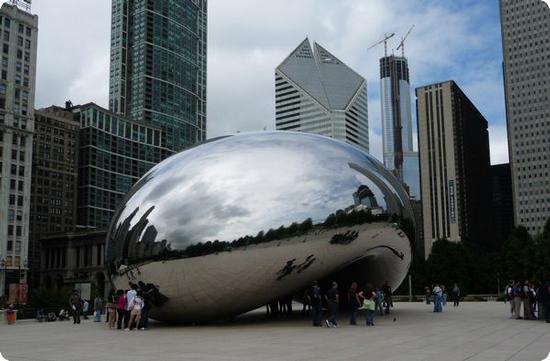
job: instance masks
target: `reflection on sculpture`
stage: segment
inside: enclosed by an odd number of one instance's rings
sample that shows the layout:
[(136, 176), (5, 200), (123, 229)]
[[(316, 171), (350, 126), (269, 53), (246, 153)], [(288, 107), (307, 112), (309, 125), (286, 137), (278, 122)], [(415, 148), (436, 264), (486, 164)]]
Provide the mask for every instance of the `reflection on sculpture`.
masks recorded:
[(394, 177), (376, 160), (362, 151), (342, 142), (312, 134), (285, 132), (262, 132), (237, 135), (214, 140), (175, 155), (154, 167), (133, 187), (115, 216), (107, 237), (107, 261), (112, 279), (116, 287), (127, 288), (128, 281), (154, 286), (161, 297), (151, 311), (151, 317), (161, 321), (176, 322), (211, 320), (233, 316), (300, 291), (314, 281), (329, 277), (343, 277), (353, 268), (356, 282), (380, 284), (387, 279), (394, 289), (401, 283), (407, 272), (411, 259), (410, 242), (396, 223), (401, 219), (414, 219), (405, 191)]

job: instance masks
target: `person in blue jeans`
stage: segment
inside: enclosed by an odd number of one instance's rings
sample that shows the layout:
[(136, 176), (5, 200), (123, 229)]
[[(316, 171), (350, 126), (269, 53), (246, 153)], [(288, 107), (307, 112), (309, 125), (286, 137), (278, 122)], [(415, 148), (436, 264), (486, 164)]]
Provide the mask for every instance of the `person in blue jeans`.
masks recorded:
[(442, 312), (443, 290), (438, 286), (440, 285), (436, 284), (433, 289), (434, 299), (434, 312)]
[(356, 282), (353, 282), (350, 287), (350, 288), (348, 292), (348, 305), (350, 309), (351, 313), (350, 320), (350, 325), (357, 325), (356, 321), (358, 309), (360, 305), (359, 296), (357, 290), (358, 286)]
[(363, 304), (360, 308), (364, 313), (366, 321), (366, 326), (374, 326), (374, 318), (375, 306), (374, 295), (371, 295), (371, 297), (365, 296), (365, 298), (363, 302)]
[(314, 283), (308, 294), (309, 302), (311, 306), (311, 312), (312, 322), (313, 326), (321, 326), (322, 306), (322, 297), (321, 290), (316, 281)]

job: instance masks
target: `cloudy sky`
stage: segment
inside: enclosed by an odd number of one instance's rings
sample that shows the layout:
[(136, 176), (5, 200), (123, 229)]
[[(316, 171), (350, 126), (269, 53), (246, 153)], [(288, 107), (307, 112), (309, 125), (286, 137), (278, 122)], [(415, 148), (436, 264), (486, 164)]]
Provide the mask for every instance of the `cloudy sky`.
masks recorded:
[[(412, 24), (416, 26), (406, 45), (406, 54), (409, 59), (412, 87), (451, 79), (456, 81), (488, 120), (490, 125), (491, 156), (493, 164), (507, 162), (505, 116), (501, 64), (502, 60), (498, 4), (496, 0), (264, 0), (209, 0), (208, 29), (208, 138), (231, 133), (274, 128), (274, 69), (306, 36), (320, 44), (365, 77), (368, 81), (371, 152), (380, 159), (381, 151), (378, 59), (383, 53), (383, 47), (367, 51), (385, 32), (405, 33)], [(110, 0), (34, 0), (33, 12), (39, 15), (39, 33), (36, 106), (61, 105), (67, 98), (78, 104), (91, 101), (107, 106), (108, 87), (110, 20)], [(396, 48), (399, 41), (396, 36), (389, 47)]]

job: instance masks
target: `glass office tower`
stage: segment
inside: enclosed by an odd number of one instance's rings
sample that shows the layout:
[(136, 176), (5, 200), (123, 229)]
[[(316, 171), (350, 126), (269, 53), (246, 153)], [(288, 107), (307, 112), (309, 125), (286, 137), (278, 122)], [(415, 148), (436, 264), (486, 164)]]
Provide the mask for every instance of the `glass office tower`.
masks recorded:
[(161, 128), (166, 144), (161, 145), (176, 151), (186, 148), (206, 139), (206, 88), (207, 0), (112, 0), (110, 92), (109, 109), (114, 112)]

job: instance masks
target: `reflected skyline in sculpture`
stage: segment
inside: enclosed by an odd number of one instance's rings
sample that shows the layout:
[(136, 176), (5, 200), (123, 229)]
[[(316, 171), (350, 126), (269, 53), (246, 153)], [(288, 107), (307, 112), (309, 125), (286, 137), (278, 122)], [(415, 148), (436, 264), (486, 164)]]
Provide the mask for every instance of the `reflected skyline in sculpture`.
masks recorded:
[[(262, 132), (237, 135), (212, 141), (175, 155), (151, 169), (134, 187), (117, 213), (108, 234), (107, 261), (114, 279), (142, 278), (144, 282), (156, 284), (156, 280), (146, 279), (144, 268), (155, 268), (155, 274), (161, 274), (160, 263), (178, 260), (178, 267), (203, 262), (199, 260), (223, 255), (230, 258), (242, 257), (239, 262), (257, 262), (246, 254), (270, 252), (269, 248), (288, 248), (289, 256), (306, 245), (311, 249), (299, 257), (279, 257), (281, 261), (273, 260), (273, 280), (283, 283), (294, 275), (312, 274), (304, 278), (310, 280), (321, 278), (347, 265), (351, 259), (364, 259), (372, 248), (363, 237), (365, 225), (373, 224), (372, 229), (388, 223), (390, 218), (413, 218), (405, 193), (395, 178), (379, 163), (364, 152), (344, 143), (316, 135), (286, 132)], [(325, 272), (318, 268), (320, 258), (314, 250), (329, 247), (358, 247), (359, 254), (331, 260)], [(410, 244), (393, 226), (399, 250), (392, 256), (409, 253), (404, 270), (410, 262)], [(159, 290), (167, 296), (169, 305), (174, 292), (167, 292), (160, 283)], [(237, 308), (244, 310), (258, 304), (259, 300)], [(210, 316), (197, 316), (198, 319), (217, 318), (215, 309)], [(299, 287), (294, 281), (287, 292)], [(406, 272), (400, 275), (394, 283), (400, 283)], [(157, 310), (157, 319), (163, 319), (161, 310)], [(130, 278), (127, 271), (135, 269)], [(213, 263), (212, 267), (226, 267)]]

